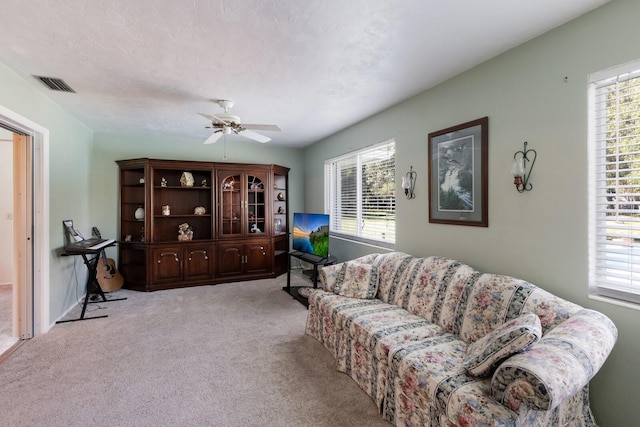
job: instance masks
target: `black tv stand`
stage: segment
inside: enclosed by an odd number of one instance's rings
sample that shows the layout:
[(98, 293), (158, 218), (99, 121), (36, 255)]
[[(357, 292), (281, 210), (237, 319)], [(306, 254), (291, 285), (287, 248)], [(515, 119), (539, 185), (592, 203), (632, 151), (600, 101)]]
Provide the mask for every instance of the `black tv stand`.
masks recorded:
[(312, 269), (303, 270), (303, 275), (308, 276), (313, 285), (313, 288), (317, 288), (318, 276), (319, 267), (335, 264), (338, 258), (330, 255), (326, 258), (297, 251), (289, 252), (288, 260), (287, 279), (287, 285), (282, 289), (304, 305), (308, 307), (308, 303), (307, 298), (299, 294), (299, 288), (307, 288), (304, 286), (291, 286), (291, 259), (292, 257), (303, 261), (313, 265)]

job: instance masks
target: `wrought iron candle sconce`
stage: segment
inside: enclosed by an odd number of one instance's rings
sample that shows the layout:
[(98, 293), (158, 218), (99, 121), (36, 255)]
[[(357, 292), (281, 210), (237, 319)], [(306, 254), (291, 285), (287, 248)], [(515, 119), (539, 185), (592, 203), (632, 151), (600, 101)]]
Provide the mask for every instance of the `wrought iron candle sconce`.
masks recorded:
[(418, 174), (413, 170), (413, 166), (411, 166), (410, 169), (402, 179), (401, 187), (404, 189), (404, 193), (407, 199), (413, 199), (416, 197), (414, 192), (416, 179)]
[[(537, 152), (532, 149), (527, 149), (528, 142), (525, 141), (523, 150), (515, 152), (511, 171), (514, 177), (514, 184), (518, 192), (521, 193), (532, 190), (532, 185), (529, 181), (537, 156)], [(530, 162), (530, 166), (527, 169), (527, 162)]]

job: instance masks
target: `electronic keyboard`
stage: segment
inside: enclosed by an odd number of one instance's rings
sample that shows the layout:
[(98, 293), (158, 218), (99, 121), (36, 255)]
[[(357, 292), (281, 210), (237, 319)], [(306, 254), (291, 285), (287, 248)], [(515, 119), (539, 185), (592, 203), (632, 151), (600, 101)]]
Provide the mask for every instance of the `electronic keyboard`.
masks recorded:
[(114, 239), (91, 238), (72, 243), (64, 247), (65, 252), (69, 253), (76, 252), (82, 252), (86, 253), (95, 252), (112, 245), (116, 242)]

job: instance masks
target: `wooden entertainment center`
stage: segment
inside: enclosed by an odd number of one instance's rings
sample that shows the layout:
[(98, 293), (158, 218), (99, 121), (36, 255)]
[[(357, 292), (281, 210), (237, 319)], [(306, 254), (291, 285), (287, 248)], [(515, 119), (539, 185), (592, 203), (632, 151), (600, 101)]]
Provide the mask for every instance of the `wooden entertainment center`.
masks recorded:
[[(274, 165), (165, 160), (141, 158), (117, 161), (120, 171), (120, 207), (118, 245), (119, 269), (125, 280), (125, 288), (146, 291), (273, 277), (287, 272), (289, 247), (288, 204), (288, 168)], [(184, 232), (178, 233), (181, 225)]]

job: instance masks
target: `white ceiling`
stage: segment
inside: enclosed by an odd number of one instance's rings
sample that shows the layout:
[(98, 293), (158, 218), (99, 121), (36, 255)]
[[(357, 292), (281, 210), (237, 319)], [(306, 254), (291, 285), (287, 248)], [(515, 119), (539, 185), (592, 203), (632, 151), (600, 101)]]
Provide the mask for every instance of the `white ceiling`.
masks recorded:
[[(83, 0), (3, 0), (0, 9), (0, 60), (97, 132), (160, 134), (205, 140), (210, 134), (207, 120), (196, 113), (218, 114), (222, 111), (213, 99), (231, 99), (236, 103), (231, 112), (241, 117), (244, 123), (278, 124), (283, 132), (264, 134), (273, 138), (270, 144), (303, 147), (372, 115), (603, 4), (609, 0), (188, 0), (115, 0), (98, 2)], [(31, 75), (61, 78), (77, 93), (52, 92)]]

